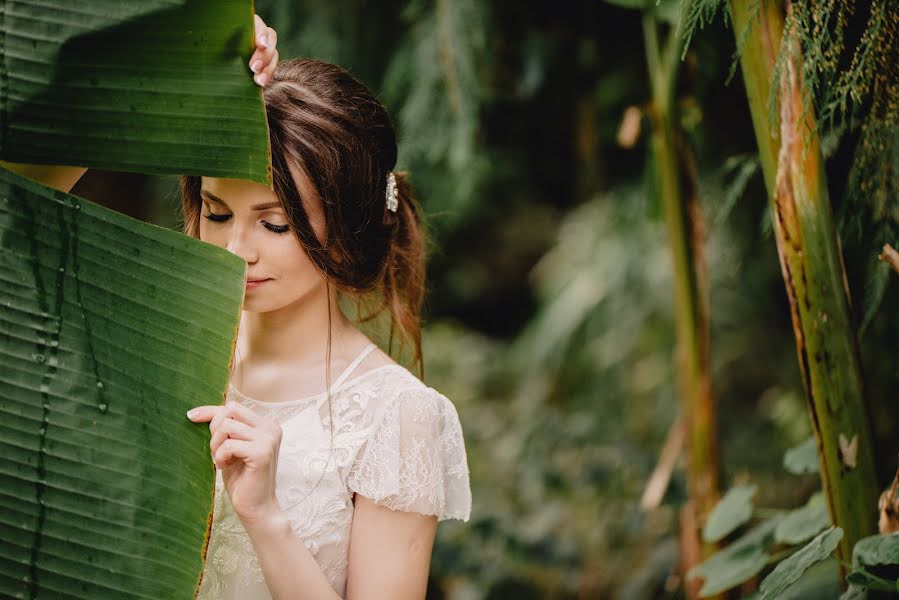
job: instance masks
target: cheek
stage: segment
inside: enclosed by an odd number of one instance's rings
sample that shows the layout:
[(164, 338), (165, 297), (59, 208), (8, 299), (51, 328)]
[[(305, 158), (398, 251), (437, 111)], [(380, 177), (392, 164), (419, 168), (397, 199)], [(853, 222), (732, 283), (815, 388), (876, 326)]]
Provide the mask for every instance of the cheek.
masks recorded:
[(228, 244), (228, 239), (229, 223), (214, 224), (202, 217), (201, 218), (198, 230), (199, 240), (209, 243), (222, 248), (226, 248)]
[(289, 234), (285, 234), (283, 242), (278, 245), (278, 251), (274, 253), (278, 260), (286, 271), (297, 273), (304, 273), (308, 271), (316, 271), (315, 267), (308, 255), (303, 248), (301, 243), (293, 236)]

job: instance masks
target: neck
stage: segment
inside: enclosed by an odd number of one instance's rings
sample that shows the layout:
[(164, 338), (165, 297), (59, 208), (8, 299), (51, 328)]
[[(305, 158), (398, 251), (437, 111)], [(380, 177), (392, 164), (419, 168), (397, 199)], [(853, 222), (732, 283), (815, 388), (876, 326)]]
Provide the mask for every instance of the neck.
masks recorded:
[(341, 346), (341, 342), (354, 327), (343, 314), (338, 304), (336, 290), (331, 289), (330, 294), (324, 293), (324, 286), (321, 294), (315, 294), (277, 310), (261, 313), (244, 311), (241, 316), (237, 347), (241, 362), (311, 364), (324, 361), (327, 349), (329, 329), (328, 306), (330, 305), (330, 326), (332, 357)]

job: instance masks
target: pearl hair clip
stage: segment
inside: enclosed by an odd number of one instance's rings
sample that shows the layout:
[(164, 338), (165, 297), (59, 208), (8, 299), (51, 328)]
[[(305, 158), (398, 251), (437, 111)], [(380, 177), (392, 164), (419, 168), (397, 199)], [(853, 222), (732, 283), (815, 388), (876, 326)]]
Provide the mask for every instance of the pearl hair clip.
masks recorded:
[(398, 208), (398, 192), (394, 173), (392, 171), (387, 174), (386, 199), (386, 206), (388, 210), (395, 213)]

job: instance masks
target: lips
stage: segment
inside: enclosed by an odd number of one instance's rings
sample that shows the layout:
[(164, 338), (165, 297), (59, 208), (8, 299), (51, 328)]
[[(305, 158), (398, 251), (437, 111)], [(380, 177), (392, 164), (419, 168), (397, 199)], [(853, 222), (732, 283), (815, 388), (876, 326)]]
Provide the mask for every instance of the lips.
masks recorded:
[(247, 279), (246, 282), (245, 287), (248, 291), (256, 288), (260, 286), (264, 283), (270, 280), (270, 278), (265, 279)]

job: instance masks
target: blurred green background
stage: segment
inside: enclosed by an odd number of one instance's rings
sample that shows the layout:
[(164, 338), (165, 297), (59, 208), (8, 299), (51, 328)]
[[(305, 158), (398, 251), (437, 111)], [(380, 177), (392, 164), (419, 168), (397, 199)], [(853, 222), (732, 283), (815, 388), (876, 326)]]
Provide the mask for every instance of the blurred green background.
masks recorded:
[[(427, 214), (433, 241), (424, 336), (427, 383), (445, 393), (457, 406), (466, 436), (474, 504), (470, 523), (443, 522), (434, 553), (429, 597), (459, 600), (553, 598), (679, 598), (684, 594), (678, 575), (678, 510), (687, 495), (682, 468), (675, 471), (660, 506), (645, 512), (638, 503), (678, 410), (674, 348), (672, 269), (662, 215), (648, 173), (647, 120), (639, 116), (650, 98), (640, 12), (601, 2), (559, 1), (395, 0), (259, 0), (255, 10), (278, 32), (281, 58), (310, 56), (341, 64), (374, 90), (393, 116), (400, 137), (400, 168), (408, 169)], [(718, 401), (724, 487), (743, 480), (759, 484), (756, 505), (775, 508), (799, 506), (820, 483), (814, 474), (797, 480), (780, 466), (784, 451), (810, 435), (790, 320), (742, 78), (727, 80), (734, 50), (733, 34), (720, 17), (695, 37), (681, 67), (676, 100), (698, 164), (709, 273), (713, 389)], [(897, 231), (897, 215), (869, 210), (845, 194), (854, 134), (835, 132), (827, 138), (828, 184), (840, 227), (873, 424), (882, 488), (892, 479), (899, 442), (896, 403), (899, 278), (875, 258), (885, 238)], [(73, 192), (162, 225), (178, 227), (176, 178), (90, 171)], [(641, 126), (643, 131), (620, 140), (619, 132)]]

